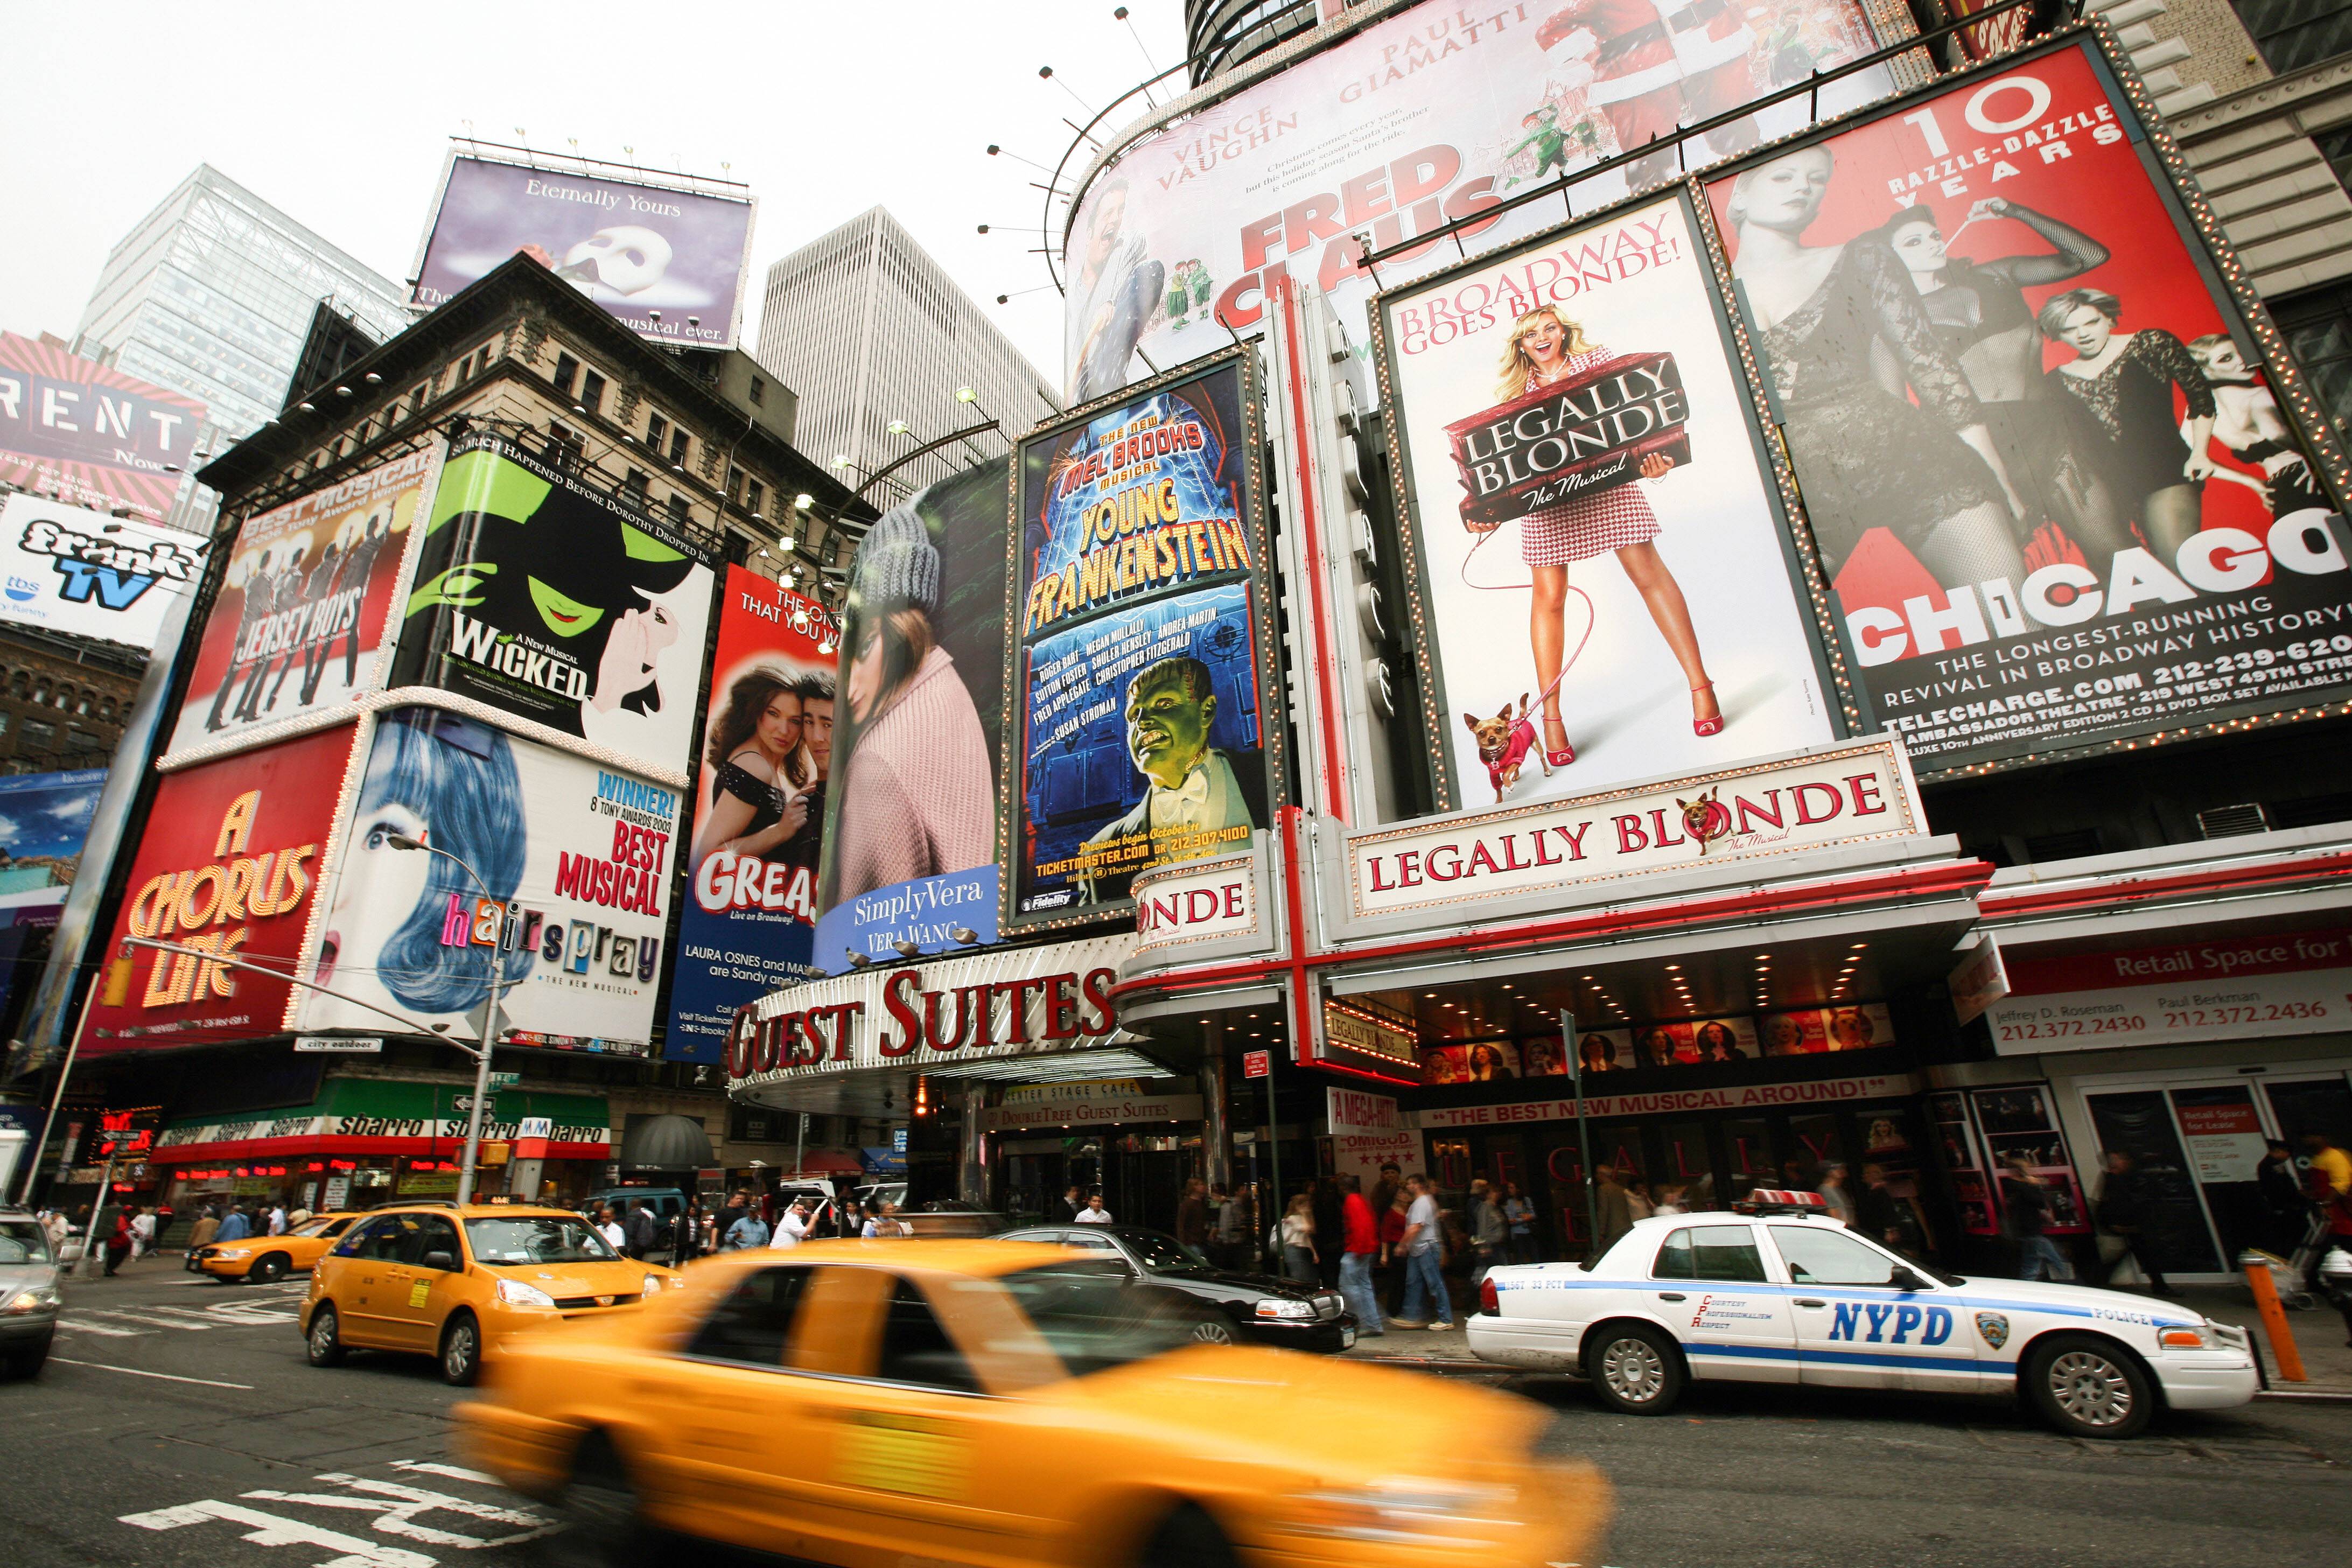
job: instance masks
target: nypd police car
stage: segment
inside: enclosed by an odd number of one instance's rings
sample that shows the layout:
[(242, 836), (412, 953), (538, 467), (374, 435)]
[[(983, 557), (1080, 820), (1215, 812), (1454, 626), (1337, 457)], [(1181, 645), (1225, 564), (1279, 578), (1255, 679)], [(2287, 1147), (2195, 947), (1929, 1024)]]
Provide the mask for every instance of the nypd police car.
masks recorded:
[(1960, 1278), (1913, 1263), (1828, 1217), (1815, 1194), (1758, 1192), (1739, 1213), (1697, 1213), (1643, 1219), (1590, 1266), (1557, 1263), (1496, 1267), (1481, 1286), (1482, 1310), (1466, 1323), (1469, 1349), (1491, 1363), (1584, 1375), (1604, 1404), (1627, 1414), (1664, 1414), (1692, 1378), (1958, 1393), (2017, 1392), (2058, 1430), (2087, 1437), (2129, 1437), (2145, 1428), (2159, 1404), (2179, 1410), (2242, 1405), (2253, 1396), (2260, 1378), (2248, 1332), (2141, 1296), (2064, 1284)]

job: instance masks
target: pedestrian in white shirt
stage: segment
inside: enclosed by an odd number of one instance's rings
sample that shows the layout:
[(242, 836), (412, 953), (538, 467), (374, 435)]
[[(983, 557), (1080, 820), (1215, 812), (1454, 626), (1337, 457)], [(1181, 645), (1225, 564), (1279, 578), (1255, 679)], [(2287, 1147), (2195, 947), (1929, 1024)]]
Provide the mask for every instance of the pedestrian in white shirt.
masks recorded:
[(617, 1254), (623, 1253), (625, 1244), (625, 1233), (610, 1205), (600, 1207), (594, 1228)]
[(797, 1246), (806, 1239), (809, 1230), (808, 1208), (805, 1200), (796, 1200), (779, 1219), (771, 1246), (778, 1249), (787, 1249)]
[(1115, 1223), (1113, 1217), (1104, 1206), (1102, 1196), (1099, 1193), (1090, 1194), (1086, 1206), (1075, 1217), (1075, 1223), (1088, 1225), (1108, 1226)]
[(152, 1249), (156, 1223), (152, 1211), (142, 1211), (130, 1222), (130, 1230), (132, 1243), (131, 1257), (135, 1259), (145, 1255)]
[(283, 1235), (288, 1227), (287, 1212), (281, 1204), (273, 1204), (268, 1216), (268, 1234), (274, 1237)]

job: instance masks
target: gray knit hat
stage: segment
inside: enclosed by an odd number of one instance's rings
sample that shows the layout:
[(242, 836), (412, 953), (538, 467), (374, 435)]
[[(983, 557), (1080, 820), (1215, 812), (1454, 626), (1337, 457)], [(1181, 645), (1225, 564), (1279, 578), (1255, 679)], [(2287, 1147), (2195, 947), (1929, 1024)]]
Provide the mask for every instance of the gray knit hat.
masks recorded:
[(852, 586), (868, 611), (883, 606), (914, 605), (929, 613), (936, 610), (939, 602), (940, 562), (925, 524), (910, 505), (902, 505), (889, 510), (869, 529), (856, 553)]

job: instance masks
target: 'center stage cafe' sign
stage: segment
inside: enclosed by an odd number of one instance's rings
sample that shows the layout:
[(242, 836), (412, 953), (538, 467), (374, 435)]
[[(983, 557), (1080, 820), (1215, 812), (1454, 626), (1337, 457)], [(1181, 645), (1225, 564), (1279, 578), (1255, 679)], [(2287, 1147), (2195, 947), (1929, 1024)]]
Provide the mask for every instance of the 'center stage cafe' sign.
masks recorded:
[(924, 964), (880, 967), (777, 991), (739, 1010), (728, 1035), (725, 1060), (733, 1087), (879, 1068), (910, 1068), (952, 1073), (957, 1063), (1090, 1048), (1136, 1037), (1120, 1029), (1109, 996), (1119, 963), (1135, 946), (1132, 932), (1078, 942), (977, 954)]
[(1884, 737), (1738, 768), (1566, 800), (1472, 814), (1349, 836), (1347, 855), (1352, 905), (1358, 918), (1372, 917), (1925, 833), (1908, 764), (1898, 742)]

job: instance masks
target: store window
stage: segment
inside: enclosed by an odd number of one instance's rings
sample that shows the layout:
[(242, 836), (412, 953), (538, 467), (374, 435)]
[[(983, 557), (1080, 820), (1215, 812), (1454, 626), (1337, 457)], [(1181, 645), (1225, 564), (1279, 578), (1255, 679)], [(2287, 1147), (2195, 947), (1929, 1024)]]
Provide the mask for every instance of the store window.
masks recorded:
[[(2294, 358), (2309, 379), (2320, 403), (2339, 434), (2352, 433), (2352, 284), (2341, 283), (2273, 302), (2272, 310)], [(2352, 142), (2340, 150), (2352, 156)], [(2337, 165), (2340, 178), (2346, 165)]]
[(2275, 74), (2286, 74), (2352, 51), (2352, 0), (2233, 0), (2234, 6), (2265, 62)]

